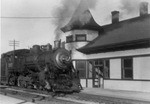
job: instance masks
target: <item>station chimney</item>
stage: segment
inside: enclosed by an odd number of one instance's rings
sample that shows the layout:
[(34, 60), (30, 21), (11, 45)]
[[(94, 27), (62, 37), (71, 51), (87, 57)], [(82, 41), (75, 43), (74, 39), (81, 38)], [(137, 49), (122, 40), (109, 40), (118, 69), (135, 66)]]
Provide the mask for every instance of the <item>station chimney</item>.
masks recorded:
[(148, 2), (141, 2), (140, 5), (140, 9), (139, 7), (140, 11), (140, 16), (144, 16), (148, 14)]
[(114, 23), (118, 23), (119, 21), (119, 11), (113, 11), (111, 12), (112, 16), (112, 25)]

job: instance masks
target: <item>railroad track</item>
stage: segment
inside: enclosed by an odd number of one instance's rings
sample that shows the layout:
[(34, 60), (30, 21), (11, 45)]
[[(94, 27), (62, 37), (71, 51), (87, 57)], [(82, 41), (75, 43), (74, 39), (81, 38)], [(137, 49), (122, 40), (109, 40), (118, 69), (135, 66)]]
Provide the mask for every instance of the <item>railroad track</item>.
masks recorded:
[[(66, 95), (64, 94), (58, 94), (54, 96), (54, 94), (52, 92), (40, 91), (29, 89), (20, 88), (16, 87), (5, 87), (5, 89), (4, 87), (2, 91), (1, 89), (1, 93), (5, 94), (10, 93), (15, 95), (19, 94), (30, 97), (31, 95), (30, 100), (32, 100), (32, 102), (34, 102), (38, 100), (39, 101), (47, 99), (47, 100), (52, 99), (50, 100), (54, 99), (64, 101), (66, 101), (64, 104), (67, 104), (66, 102), (69, 102), (68, 104), (146, 104), (150, 104), (150, 102), (138, 101), (129, 99), (125, 99), (110, 97), (102, 96), (92, 95), (81, 93), (75, 93)], [(60, 103), (62, 104), (64, 103)]]
[(8, 94), (10, 95), (14, 95), (25, 96), (23, 97), (27, 96), (29, 97), (30, 95), (31, 100), (29, 101), (36, 102), (37, 100), (39, 101), (46, 100), (44, 99), (48, 100), (52, 98), (62, 101), (65, 101), (65, 103), (63, 104), (67, 104), (66, 102), (66, 101), (69, 102), (68, 104), (101, 104), (97, 102), (87, 101), (81, 100), (77, 100), (73, 98), (65, 97), (65, 94), (60, 93), (55, 95), (54, 97), (54, 94), (52, 92), (48, 93), (45, 91), (40, 91), (29, 89), (20, 88), (16, 87), (5, 87), (1, 88), (2, 90), (0, 92), (1, 94), (8, 95)]

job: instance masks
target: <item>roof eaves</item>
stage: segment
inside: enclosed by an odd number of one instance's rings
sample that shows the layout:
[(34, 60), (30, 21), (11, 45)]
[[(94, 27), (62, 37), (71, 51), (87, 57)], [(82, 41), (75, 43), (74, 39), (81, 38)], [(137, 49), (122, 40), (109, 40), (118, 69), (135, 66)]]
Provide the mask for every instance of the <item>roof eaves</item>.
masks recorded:
[(110, 45), (97, 46), (93, 47), (84, 47), (77, 49), (78, 51), (86, 54), (100, 53), (105, 52), (117, 51), (124, 50), (128, 50), (142, 48), (146, 48), (150, 47), (150, 38), (146, 39), (145, 39), (133, 41), (126, 42), (113, 44), (112, 46), (112, 44)]
[(64, 32), (66, 32), (76, 29), (88, 29), (92, 30), (101, 31), (103, 30), (101, 26), (96, 23), (90, 11), (89, 10), (85, 10), (91, 15), (90, 21), (89, 19), (88, 23), (84, 24), (83, 25), (79, 19), (75, 20), (77, 21), (73, 21), (74, 19), (72, 18), (74, 18), (73, 16), (69, 22), (67, 22), (69, 23), (60, 29)]

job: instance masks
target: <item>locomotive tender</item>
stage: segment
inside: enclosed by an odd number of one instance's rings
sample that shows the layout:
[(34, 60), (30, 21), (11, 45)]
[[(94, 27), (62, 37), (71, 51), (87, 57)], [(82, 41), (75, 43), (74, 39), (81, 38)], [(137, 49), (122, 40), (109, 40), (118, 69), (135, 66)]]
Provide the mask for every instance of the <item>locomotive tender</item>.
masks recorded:
[(55, 41), (54, 43), (54, 47), (52, 50), (52, 46), (50, 44), (39, 46), (40, 45), (35, 45), (29, 50), (21, 49), (23, 50), (16, 50), (13, 54), (13, 50), (12, 52), (8, 52), (2, 55), (1, 64), (2, 62), (1, 71), (1, 82), (4, 82), (9, 85), (13, 86), (17, 86), (25, 88), (31, 88), (39, 90), (50, 90), (54, 92), (72, 92), (77, 91), (75, 92), (80, 92), (80, 83), (79, 79), (78, 72), (73, 66), (71, 58), (71, 55), (69, 51), (64, 48), (66, 47), (61, 47), (61, 41)]

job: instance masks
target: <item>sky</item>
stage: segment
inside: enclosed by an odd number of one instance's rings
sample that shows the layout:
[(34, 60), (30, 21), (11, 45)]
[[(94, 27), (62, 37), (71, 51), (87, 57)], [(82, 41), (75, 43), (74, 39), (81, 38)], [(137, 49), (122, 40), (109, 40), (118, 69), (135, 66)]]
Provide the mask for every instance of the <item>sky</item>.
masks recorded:
[[(1, 53), (2, 53), (13, 50), (13, 46), (9, 46), (9, 41), (10, 41), (14, 40), (19, 41), (19, 47), (16, 47), (16, 49), (28, 49), (32, 47), (32, 46), (36, 44), (41, 45), (45, 45), (49, 43), (53, 45), (56, 35), (56, 29), (60, 18), (65, 18), (64, 22), (63, 20), (63, 25), (69, 21), (74, 11), (77, 7), (80, 2), (80, 0), (76, 0), (69, 2), (71, 3), (66, 5), (66, 3), (70, 0), (1, 0), (1, 8), (0, 16), (1, 14), (0, 22), (1, 46), (0, 44)], [(118, 10), (120, 11), (120, 20), (122, 20), (134, 17), (139, 16), (138, 5), (139, 7), (139, 2), (143, 1), (147, 1), (149, 4), (149, 14), (150, 12), (150, 0), (95, 0), (95, 2), (94, 6), (90, 10), (95, 20), (100, 26), (111, 23), (111, 11)], [(65, 14), (67, 16), (63, 17), (62, 17), (58, 14), (61, 13), (62, 8), (67, 7), (65, 6), (69, 6), (69, 13)], [(60, 39), (64, 40), (64, 35), (63, 33), (61, 38), (60, 36)], [(86, 0), (89, 2), (89, 6), (90, 8), (91, 1)]]

